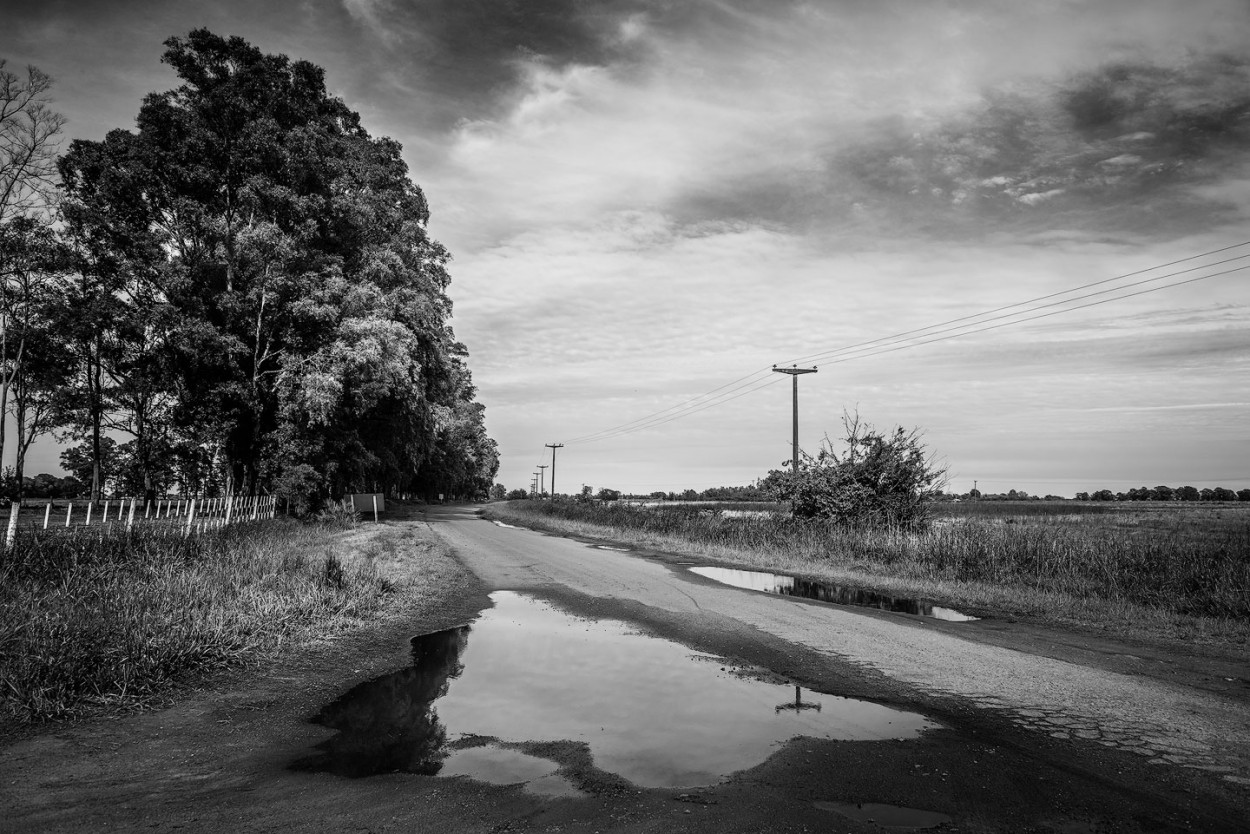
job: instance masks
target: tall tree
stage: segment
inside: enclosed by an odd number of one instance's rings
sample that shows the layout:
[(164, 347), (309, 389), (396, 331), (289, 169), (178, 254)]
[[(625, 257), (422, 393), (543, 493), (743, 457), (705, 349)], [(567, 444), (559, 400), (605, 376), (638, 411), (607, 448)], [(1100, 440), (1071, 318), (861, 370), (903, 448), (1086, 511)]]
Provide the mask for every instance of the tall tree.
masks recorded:
[[(463, 404), (468, 374), (449, 327), (447, 252), (427, 235), (428, 209), (422, 191), (411, 182), (397, 142), (370, 137), (356, 114), (327, 92), (320, 67), (262, 52), (244, 41), (197, 29), (184, 38), (169, 38), (164, 59), (184, 82), (174, 90), (146, 97), (134, 132), (114, 131), (102, 142), (76, 142), (62, 164), (68, 220), (83, 255), (83, 304), (121, 304), (108, 321), (96, 317), (93, 331), (108, 335), (81, 356), (98, 355), (101, 401), (128, 414), (130, 430), (160, 424), (183, 462), (205, 461), (206, 471), (182, 479), (245, 491), (280, 482), (318, 491), (410, 483), (454, 435), (443, 412), (470, 414), (455, 419), (475, 430), (475, 457), (495, 462), (477, 411)], [(146, 455), (136, 433), (135, 456)]]
[[(15, 476), (21, 501), (26, 454), (35, 439), (56, 427), (65, 404), (64, 388), (71, 371), (58, 320), (64, 304), (64, 278), (68, 263), (65, 246), (45, 220), (23, 215), (0, 225), (0, 314), (0, 413), (12, 412), (16, 429)], [(5, 449), (4, 425), (0, 425), (0, 459)]]
[[(119, 413), (119, 407), (139, 405), (144, 408), (158, 399), (153, 392), (135, 393), (136, 378), (169, 387), (168, 378), (152, 368), (156, 322), (164, 308), (159, 276), (166, 258), (151, 207), (143, 197), (151, 176), (143, 146), (127, 131), (113, 130), (100, 142), (75, 140), (58, 164), (64, 192), (60, 210), (72, 247), (72, 261), (77, 274), (66, 294), (62, 325), (75, 366), (71, 387), (74, 406), (66, 412), (67, 435), (88, 441), (96, 464), (91, 494), (96, 500), (103, 485), (99, 471), (104, 452), (102, 442), (106, 430), (147, 425), (142, 414)], [(144, 439), (141, 427), (137, 439)], [(118, 398), (119, 391), (129, 395)]]

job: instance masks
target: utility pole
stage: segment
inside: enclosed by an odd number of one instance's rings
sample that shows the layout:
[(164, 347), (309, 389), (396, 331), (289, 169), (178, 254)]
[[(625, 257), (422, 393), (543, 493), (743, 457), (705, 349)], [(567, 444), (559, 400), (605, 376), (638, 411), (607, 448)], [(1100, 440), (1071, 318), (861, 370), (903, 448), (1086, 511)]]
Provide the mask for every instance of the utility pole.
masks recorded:
[(563, 444), (545, 444), (545, 446), (552, 449), (552, 462), (551, 466), (552, 470), (552, 488), (551, 493), (553, 500), (556, 495), (555, 483), (556, 462), (556, 449), (563, 448)]
[(545, 490), (545, 470), (548, 465), (538, 465), (540, 481), (540, 486), (539, 497), (541, 498)]
[(792, 473), (797, 475), (799, 463), (798, 408), (798, 375), (817, 372), (817, 368), (799, 368), (795, 366), (788, 369), (778, 367), (774, 365), (772, 371), (791, 375), (793, 383), (793, 448)]

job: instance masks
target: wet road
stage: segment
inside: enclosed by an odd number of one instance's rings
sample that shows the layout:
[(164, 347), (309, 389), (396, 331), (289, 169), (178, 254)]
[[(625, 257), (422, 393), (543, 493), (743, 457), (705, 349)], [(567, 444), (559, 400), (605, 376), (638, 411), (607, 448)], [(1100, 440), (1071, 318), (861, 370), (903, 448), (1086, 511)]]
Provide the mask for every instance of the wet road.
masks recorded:
[(492, 589), (581, 597), (625, 612), (639, 623), (733, 645), (763, 646), (754, 657), (773, 658), (766, 666), (807, 685), (830, 691), (823, 667), (836, 670), (849, 694), (890, 693), (884, 700), (965, 705), (973, 715), (1011, 724), (1026, 744), (1052, 745), (1052, 755), (1078, 762), (1089, 756), (1091, 770), (1099, 770), (1098, 751), (1123, 751), (1161, 776), (1179, 770), (1222, 787), (1236, 801), (1250, 785), (1250, 712), (1243, 703), (1189, 687), (1034, 655), (966, 639), (978, 623), (936, 623), (917, 618), (814, 603), (723, 586), (668, 564), (563, 538), (484, 521), (467, 508), (431, 508), (427, 521), (454, 547), (459, 558)]

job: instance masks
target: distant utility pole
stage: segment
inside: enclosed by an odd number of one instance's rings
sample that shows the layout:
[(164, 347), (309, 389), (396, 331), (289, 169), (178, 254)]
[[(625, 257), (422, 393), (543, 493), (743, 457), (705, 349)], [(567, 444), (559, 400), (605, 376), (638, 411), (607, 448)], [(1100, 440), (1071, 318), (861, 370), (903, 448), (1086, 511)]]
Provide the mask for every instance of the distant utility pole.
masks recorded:
[(545, 491), (545, 470), (548, 465), (538, 465), (540, 481), (540, 487), (539, 496), (540, 498)]
[(531, 484), (531, 495), (538, 496), (538, 483), (539, 473), (533, 473), (533, 480)]
[(552, 487), (551, 494), (553, 498), (556, 496), (555, 480), (556, 466), (556, 449), (563, 448), (563, 444), (545, 444), (545, 446), (552, 449), (552, 462), (551, 466), (552, 470)]
[(793, 382), (793, 449), (792, 472), (797, 474), (799, 464), (798, 393), (798, 375), (817, 372), (817, 368), (799, 368), (795, 366), (788, 369), (778, 367), (774, 365), (772, 371), (791, 375)]

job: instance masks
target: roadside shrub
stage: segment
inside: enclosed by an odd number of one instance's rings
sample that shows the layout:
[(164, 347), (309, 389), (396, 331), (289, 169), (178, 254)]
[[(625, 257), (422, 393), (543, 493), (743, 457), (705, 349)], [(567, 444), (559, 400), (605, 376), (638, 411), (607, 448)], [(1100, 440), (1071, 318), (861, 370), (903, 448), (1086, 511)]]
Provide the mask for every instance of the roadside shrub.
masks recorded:
[(326, 499), (323, 507), (316, 517), (317, 521), (332, 528), (342, 530), (355, 528), (359, 521), (358, 512), (352, 509), (342, 501), (337, 501), (333, 499)]
[(946, 483), (946, 470), (938, 466), (926, 451), (918, 429), (906, 430), (900, 426), (887, 436), (855, 416), (843, 415), (845, 450), (839, 454), (827, 440), (815, 458), (809, 457), (797, 472), (773, 473), (770, 479), (776, 485), (778, 498), (789, 501), (793, 517), (829, 519), (842, 525), (915, 529), (928, 524), (930, 502)]

